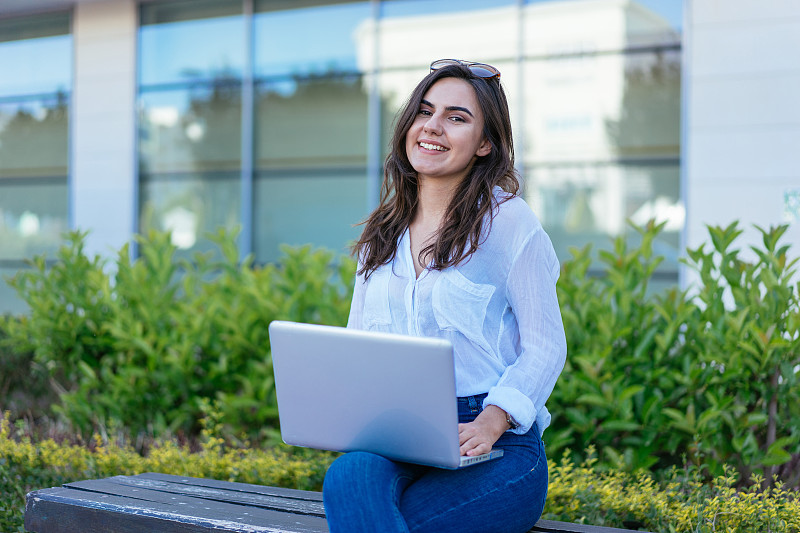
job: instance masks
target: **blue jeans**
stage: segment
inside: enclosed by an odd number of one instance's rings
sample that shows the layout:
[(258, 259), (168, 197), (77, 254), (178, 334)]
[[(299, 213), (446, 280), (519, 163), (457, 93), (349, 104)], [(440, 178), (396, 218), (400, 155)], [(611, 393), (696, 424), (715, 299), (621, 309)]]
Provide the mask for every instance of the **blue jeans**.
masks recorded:
[[(536, 424), (524, 436), (505, 432), (494, 446), (504, 450), (504, 457), (456, 470), (449, 470), (392, 461), (376, 454), (364, 452), (352, 452), (341, 456), (331, 465), (324, 480), (323, 497), (329, 528), (332, 533), (383, 532), (418, 532), (501, 533), (526, 532), (537, 522), (543, 510), (548, 484), (547, 460)], [(458, 399), (459, 422), (471, 422), (480, 412), (485, 394)]]

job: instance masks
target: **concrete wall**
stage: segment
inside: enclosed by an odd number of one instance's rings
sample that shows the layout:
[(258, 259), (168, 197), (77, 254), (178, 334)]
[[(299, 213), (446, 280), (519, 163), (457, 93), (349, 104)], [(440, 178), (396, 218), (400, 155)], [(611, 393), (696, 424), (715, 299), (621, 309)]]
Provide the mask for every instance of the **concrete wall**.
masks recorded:
[(74, 58), (74, 83), (71, 125), (71, 176), (70, 199), (71, 227), (89, 231), (86, 253), (110, 256), (131, 238), (135, 229), (137, 187), (135, 137), (137, 10), (134, 0), (118, 0), (113, 2), (93, 2), (76, 4), (73, 18)]
[(748, 244), (760, 244), (760, 235), (751, 225), (755, 223), (763, 227), (791, 223), (784, 242), (791, 243), (793, 256), (800, 256), (800, 214), (792, 206), (800, 194), (800, 31), (800, 2), (792, 0), (686, 0), (686, 19), (684, 47), (684, 191), (687, 207), (686, 245), (693, 248), (709, 239), (705, 224), (725, 225), (739, 219), (747, 230), (738, 243), (745, 250)]

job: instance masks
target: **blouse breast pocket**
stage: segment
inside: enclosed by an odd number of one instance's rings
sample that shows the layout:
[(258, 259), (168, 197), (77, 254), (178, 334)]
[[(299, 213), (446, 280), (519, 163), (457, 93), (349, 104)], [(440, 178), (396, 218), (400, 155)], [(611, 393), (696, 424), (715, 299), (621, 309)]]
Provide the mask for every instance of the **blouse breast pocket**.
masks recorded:
[(478, 284), (471, 281), (457, 270), (452, 268), (443, 271), (435, 283), (432, 293), (432, 304), (434, 316), (439, 327), (443, 330), (453, 330), (460, 333), (488, 354), (495, 353), (483, 335), (483, 327), (489, 302), (495, 290), (494, 286), (486, 284)]
[(383, 265), (373, 272), (370, 276), (366, 288), (362, 320), (364, 329), (371, 330), (386, 330), (385, 326), (391, 324), (391, 314), (389, 302), (389, 282), (391, 274), (391, 265)]

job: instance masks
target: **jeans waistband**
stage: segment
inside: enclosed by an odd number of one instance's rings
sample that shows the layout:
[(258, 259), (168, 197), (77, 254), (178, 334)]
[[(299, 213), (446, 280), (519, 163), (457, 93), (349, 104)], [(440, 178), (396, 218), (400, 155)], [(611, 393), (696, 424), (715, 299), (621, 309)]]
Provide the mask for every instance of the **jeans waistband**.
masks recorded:
[(457, 398), (458, 413), (465, 413), (470, 412), (477, 413), (481, 411), (484, 399), (487, 397), (488, 393), (482, 393), (480, 394), (462, 397)]

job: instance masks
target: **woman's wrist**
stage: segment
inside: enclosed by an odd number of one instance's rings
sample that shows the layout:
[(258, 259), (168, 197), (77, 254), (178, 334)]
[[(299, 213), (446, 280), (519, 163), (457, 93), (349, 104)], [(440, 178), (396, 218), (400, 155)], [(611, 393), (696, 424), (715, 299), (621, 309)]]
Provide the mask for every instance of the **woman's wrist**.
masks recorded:
[(486, 406), (481, 414), (489, 418), (491, 422), (492, 427), (496, 428), (496, 432), (498, 436), (503, 433), (511, 427), (508, 421), (509, 416), (503, 409), (495, 405), (490, 404)]

